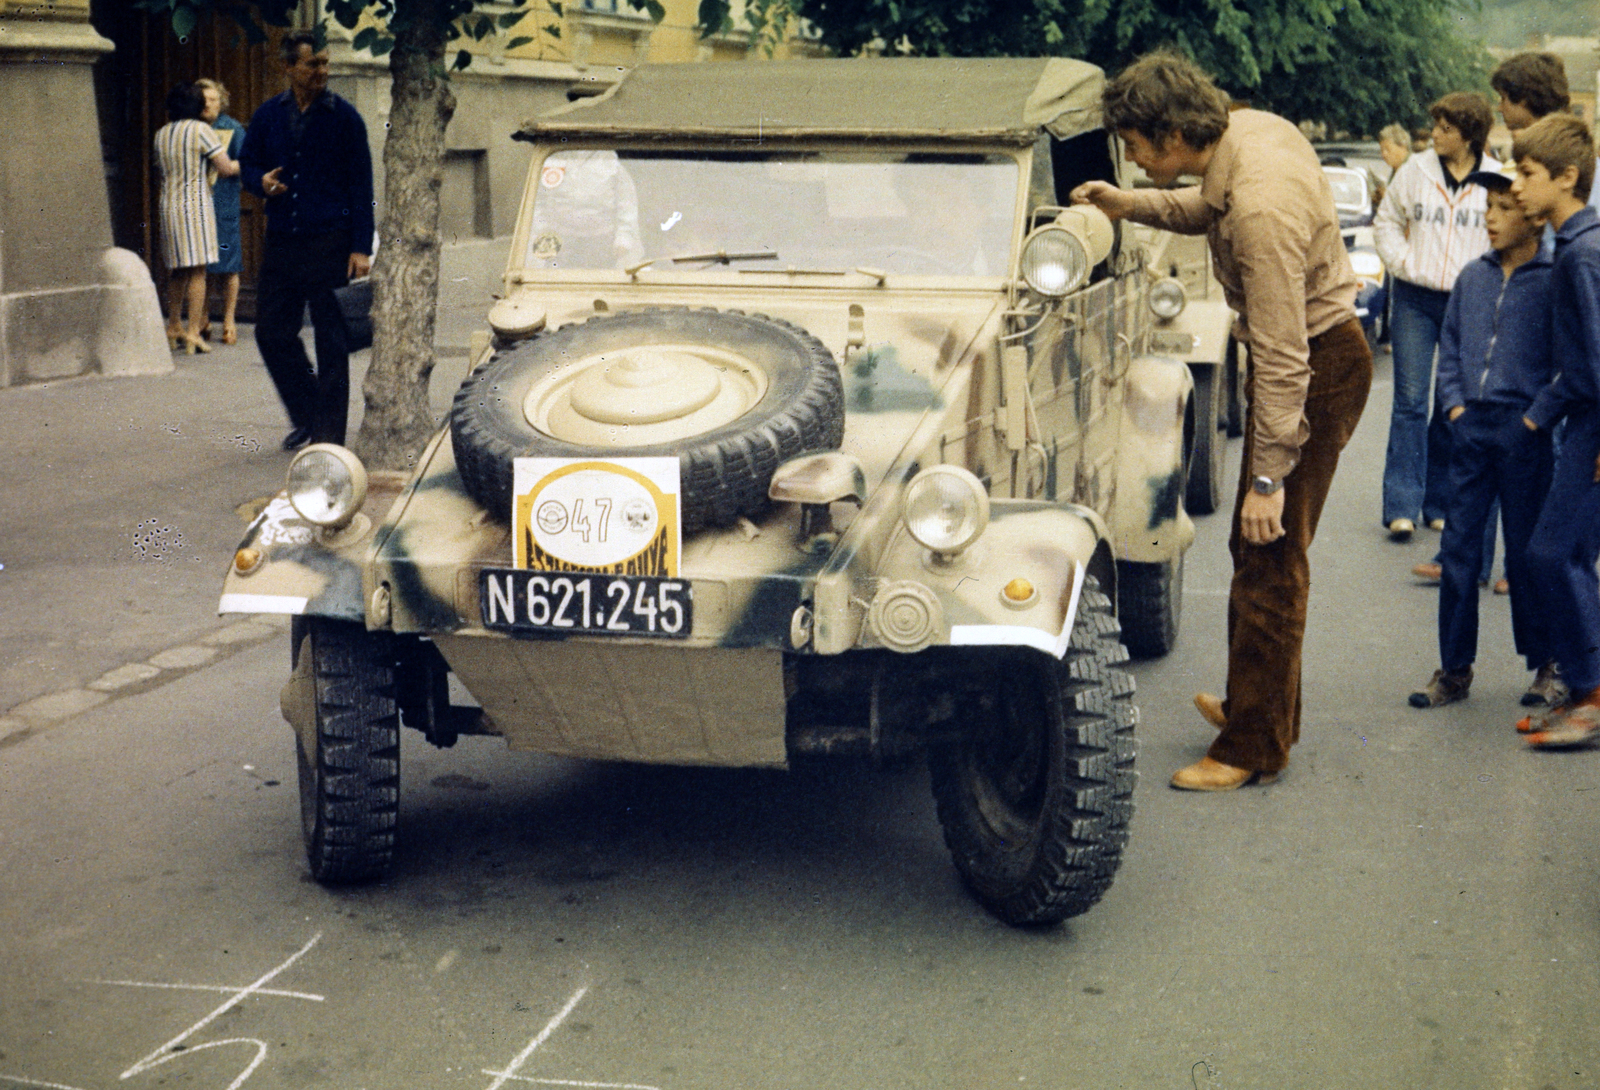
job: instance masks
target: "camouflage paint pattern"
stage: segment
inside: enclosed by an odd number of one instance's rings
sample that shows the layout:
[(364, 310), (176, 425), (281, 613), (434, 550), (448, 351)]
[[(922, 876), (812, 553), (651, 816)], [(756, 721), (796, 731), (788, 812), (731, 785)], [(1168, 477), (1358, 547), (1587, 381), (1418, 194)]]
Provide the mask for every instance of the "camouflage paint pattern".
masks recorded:
[[(838, 655), (857, 648), (1009, 643), (1062, 654), (1086, 571), (1106, 555), (1149, 562), (1180, 556), (1195, 532), (1183, 508), (1183, 419), (1192, 382), (1182, 363), (1151, 352), (1148, 256), (1130, 245), (1112, 274), (1059, 300), (1040, 299), (1006, 277), (877, 276), (854, 269), (830, 276), (710, 270), (664, 274), (522, 268), (536, 183), (547, 148), (536, 148), (506, 284), (507, 296), (546, 314), (548, 329), (639, 306), (706, 306), (770, 315), (806, 328), (841, 362), (847, 404), (842, 450), (861, 464), (865, 498), (831, 504), (832, 527), (804, 520), (798, 503), (775, 503), (763, 514), (686, 539), (680, 572), (692, 585), (694, 621), (689, 637), (669, 643), (630, 637), (516, 638), (482, 626), (478, 572), (511, 565), (511, 533), (467, 495), (445, 429), (432, 440), (410, 480), (375, 482), (364, 510), (371, 527), (330, 544), (277, 501), (250, 527), (243, 546), (265, 552), (252, 574), (229, 571), (223, 610), (302, 612), (430, 637), (510, 745), (577, 756), (682, 763), (781, 765), (784, 761), (784, 654)], [(955, 558), (936, 558), (907, 534), (901, 516), (906, 486), (921, 469), (943, 462), (968, 468), (987, 486), (991, 502), (990, 525), (973, 546)], [(991, 153), (1015, 155), (1020, 165), (1013, 262), (1025, 234), (1033, 149), (996, 145)], [(880, 596), (916, 622), (910, 643), (884, 639)], [(506, 342), (475, 336), (476, 363)], [(1017, 579), (1033, 592), (1019, 603), (1003, 592)], [(286, 712), (297, 703), (292, 682), (283, 696)]]

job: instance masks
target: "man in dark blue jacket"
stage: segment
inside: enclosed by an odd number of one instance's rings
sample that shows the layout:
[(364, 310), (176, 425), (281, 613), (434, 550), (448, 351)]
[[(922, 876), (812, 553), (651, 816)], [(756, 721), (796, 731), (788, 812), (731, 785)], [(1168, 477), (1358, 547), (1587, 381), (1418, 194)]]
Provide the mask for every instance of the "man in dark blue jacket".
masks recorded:
[[(292, 450), (311, 441), (344, 443), (349, 393), (348, 354), (343, 321), (333, 290), (369, 272), (373, 235), (373, 188), (371, 160), (364, 123), (352, 105), (327, 90), (329, 57), (309, 30), (286, 34), (281, 47), (290, 89), (266, 102), (253, 115), (240, 156), (244, 187), (266, 200), (266, 238), (258, 285), (256, 336), (259, 349), (293, 426), (283, 445)], [(310, 304), (317, 363), (314, 373), (299, 336), (306, 305)]]
[(1564, 697), (1549, 638), (1528, 581), (1527, 546), (1550, 484), (1552, 457), (1548, 432), (1527, 430), (1522, 418), (1552, 378), (1550, 291), (1551, 257), (1540, 248), (1542, 220), (1527, 217), (1511, 192), (1512, 172), (1480, 171), (1466, 178), (1489, 191), (1485, 218), (1492, 249), (1464, 267), (1450, 294), (1441, 328), (1436, 399), (1451, 429), (1448, 506), (1440, 551), (1441, 581), (1438, 623), (1441, 665), (1425, 688), (1410, 695), (1411, 705), (1427, 709), (1467, 697), (1477, 648), (1479, 575), (1495, 498), (1501, 505), (1515, 647), (1537, 675), (1522, 702), (1556, 704)]

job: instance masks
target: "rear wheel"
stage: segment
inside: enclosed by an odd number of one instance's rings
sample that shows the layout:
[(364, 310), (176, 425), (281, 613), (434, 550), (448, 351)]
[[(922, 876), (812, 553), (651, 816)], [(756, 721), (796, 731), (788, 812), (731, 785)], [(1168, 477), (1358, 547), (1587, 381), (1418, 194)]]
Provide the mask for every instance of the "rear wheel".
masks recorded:
[(330, 885), (379, 877), (390, 865), (394, 848), (399, 796), (399, 720), (395, 694), (395, 667), (388, 634), (368, 632), (358, 624), (309, 617), (295, 626), (294, 679), (290, 683), (309, 685), (313, 702), (314, 736), (310, 743), (296, 731), (302, 830), (312, 877)]
[(1229, 336), (1224, 363), (1226, 403), (1226, 433), (1229, 438), (1237, 438), (1243, 435), (1245, 416), (1245, 395), (1246, 369), (1240, 346), (1236, 339)]
[(1132, 705), (1133, 679), (1115, 666), (1126, 659), (1109, 601), (1092, 582), (1083, 590), (1069, 648), (1063, 660), (1024, 648), (989, 649), (966, 658), (967, 670), (958, 691), (958, 737), (930, 747), (929, 762), (938, 815), (956, 868), (972, 893), (992, 914), (1011, 925), (1051, 924), (1086, 911), (1104, 897), (1119, 866), (1133, 809), (1136, 708)]
[(1175, 646), (1180, 627), (1183, 586), (1183, 555), (1171, 560), (1157, 563), (1118, 562), (1118, 616), (1121, 623), (1123, 641), (1132, 655), (1139, 658), (1155, 658), (1168, 654)]
[(1224, 413), (1223, 369), (1213, 365), (1199, 365), (1190, 367), (1195, 381), (1191, 402), (1194, 410), (1193, 433), (1185, 495), (1185, 506), (1188, 513), (1200, 515), (1212, 514), (1220, 504), (1223, 488), (1225, 442), (1219, 433)]

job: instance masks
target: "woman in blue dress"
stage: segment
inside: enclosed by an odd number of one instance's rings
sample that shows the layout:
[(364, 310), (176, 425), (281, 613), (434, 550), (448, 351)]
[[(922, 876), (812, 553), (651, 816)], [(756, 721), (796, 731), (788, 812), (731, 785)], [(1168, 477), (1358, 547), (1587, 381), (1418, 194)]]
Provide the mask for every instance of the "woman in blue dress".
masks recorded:
[[(237, 341), (236, 312), (242, 268), (240, 220), (241, 210), (241, 184), (238, 176), (218, 178), (212, 188), (217, 230), (218, 260), (207, 265), (208, 273), (222, 276), (224, 309), (221, 341), (232, 346)], [(227, 139), (226, 152), (232, 158), (237, 159), (245, 135), (245, 126), (225, 112), (229, 105), (228, 91), (220, 81), (201, 79), (196, 82), (205, 95), (205, 107), (201, 118), (215, 130), (219, 137)], [(204, 334), (209, 334), (209, 319), (205, 324)]]

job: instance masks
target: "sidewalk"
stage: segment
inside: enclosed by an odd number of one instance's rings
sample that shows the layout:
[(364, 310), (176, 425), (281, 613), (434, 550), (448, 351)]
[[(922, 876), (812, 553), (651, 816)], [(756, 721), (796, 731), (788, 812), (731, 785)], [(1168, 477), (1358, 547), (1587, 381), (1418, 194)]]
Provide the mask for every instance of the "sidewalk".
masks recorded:
[[(274, 635), (278, 630), (237, 626), (243, 618), (215, 614), (222, 576), (244, 529), (243, 509), (280, 489), (291, 456), (279, 448), (288, 424), (254, 346), (253, 327), (245, 325), (236, 346), (217, 345), (210, 355), (176, 355), (174, 374), (126, 379), (94, 377), (0, 390), (0, 459), (10, 466), (10, 481), (0, 493), (0, 741), (23, 725), (35, 725), (81, 710), (121, 683), (130, 690), (202, 665), (233, 647)], [(437, 330), (438, 361), (430, 387), (432, 406), (441, 419), (466, 370), (468, 335), (481, 326), (504, 267), (508, 239), (449, 245), (443, 257)], [(361, 420), (361, 386), (370, 353), (351, 356), (351, 438)]]

